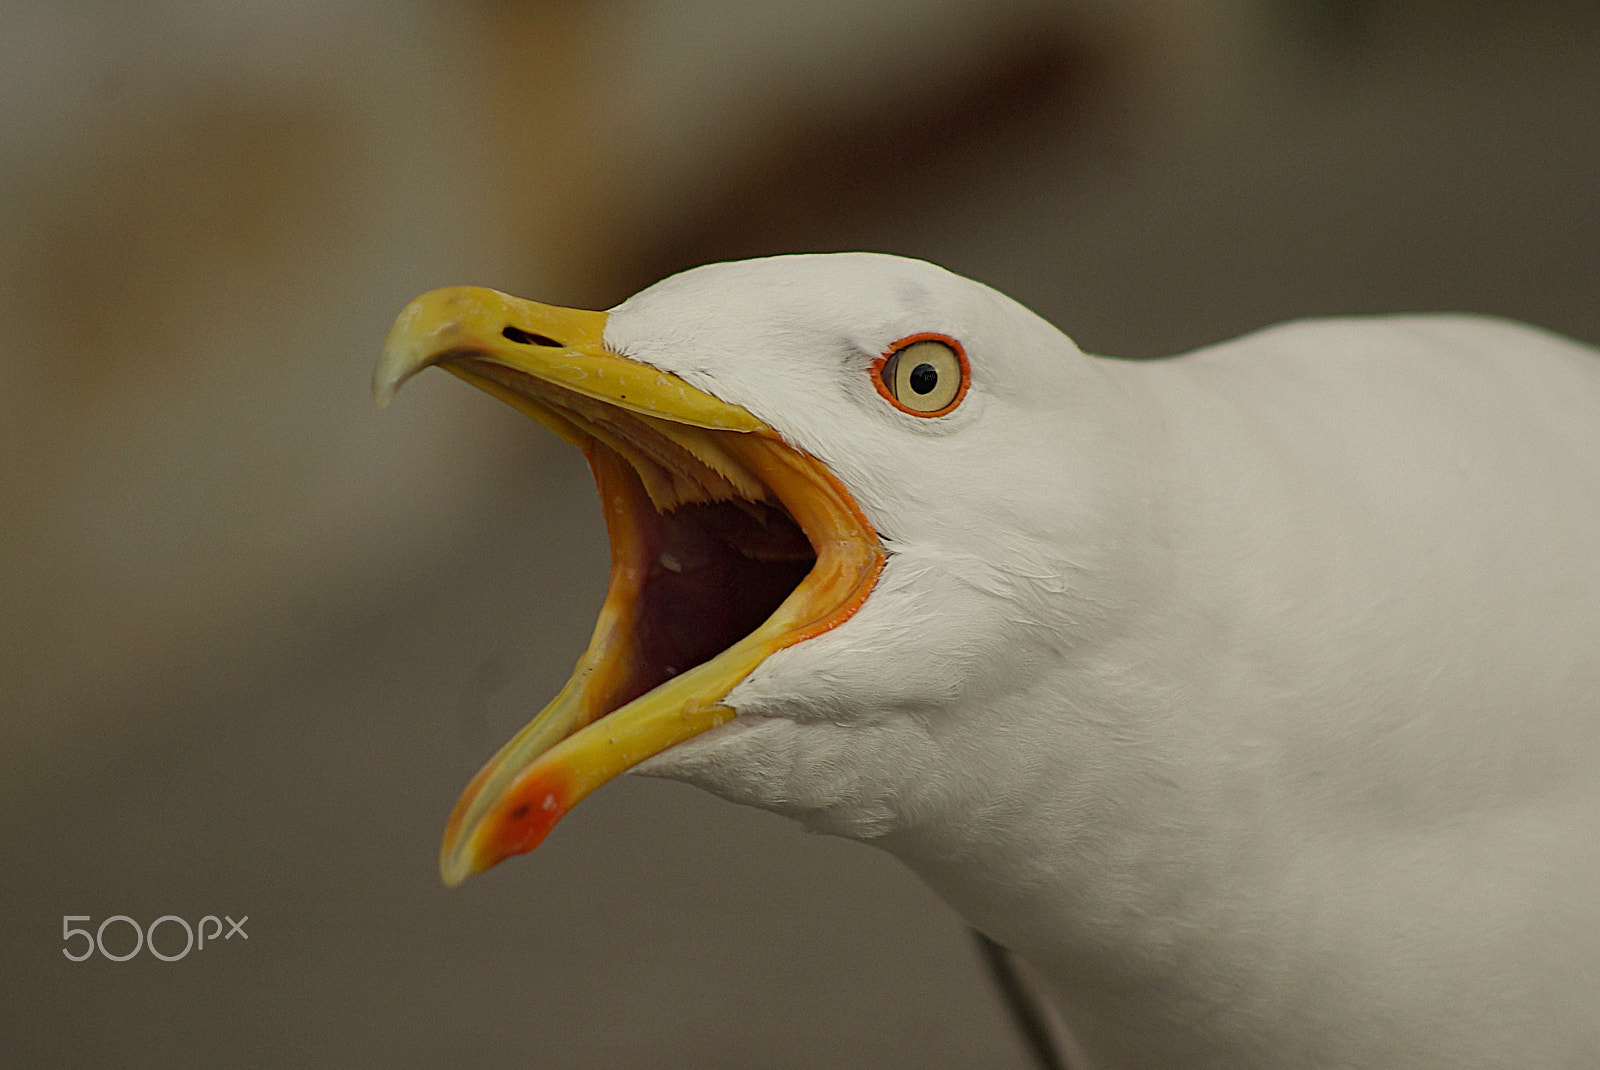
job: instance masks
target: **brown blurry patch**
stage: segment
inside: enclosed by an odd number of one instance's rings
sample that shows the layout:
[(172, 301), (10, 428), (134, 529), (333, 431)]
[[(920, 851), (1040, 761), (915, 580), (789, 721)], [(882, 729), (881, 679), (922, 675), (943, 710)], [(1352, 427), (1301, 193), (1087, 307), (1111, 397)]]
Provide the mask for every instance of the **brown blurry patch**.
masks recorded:
[(914, 213), (958, 172), (981, 167), (987, 158), (1004, 167), (1006, 145), (1049, 128), (1062, 137), (1072, 137), (1093, 100), (1107, 94), (1118, 70), (1110, 45), (1069, 34), (1062, 26), (1025, 24), (997, 37), (989, 50), (950, 72), (953, 77), (907, 97), (864, 101), (860, 111), (840, 116), (804, 116), (752, 152), (742, 169), (719, 177), (713, 193), (684, 217), (648, 229), (649, 238), (618, 264), (614, 284), (624, 295), (667, 275), (707, 262), (791, 252), (854, 248), (858, 235)]
[(506, 206), (514, 247), (525, 250), (531, 270), (537, 264), (542, 301), (579, 307), (606, 307), (599, 282), (628, 240), (625, 229), (608, 224), (619, 212), (610, 147), (601, 143), (593, 127), (595, 99), (608, 81), (608, 25), (602, 5), (590, 0), (481, 0), (478, 11), (490, 109), (488, 130), (504, 187), (500, 202)]
[(281, 273), (338, 217), (335, 122), (310, 106), (279, 109), (207, 97), (113, 145), (33, 193), (29, 238), (18, 255), (19, 302), (33, 339), (50, 361), (57, 396), (68, 403), (106, 378), (148, 370), (195, 355), (183, 342), (186, 323)]
[[(17, 638), (0, 662), (8, 706), (0, 720), (0, 750), (10, 754), (73, 738), (63, 725), (114, 717), (115, 703), (148, 687), (226, 617), (249, 611), (251, 570), (272, 561), (273, 520), (265, 504), (287, 500), (266, 478), (275, 443), (289, 439), (292, 411), (279, 438), (266, 422), (235, 426), (253, 372), (269, 379), (281, 370), (261, 367), (262, 339), (238, 337), (262, 324), (301, 316), (307, 279), (336, 252), (351, 213), (345, 132), (333, 111), (315, 100), (253, 102), (225, 91), (101, 117), (101, 137), (82, 139), (72, 159), (13, 188), (17, 237), (4, 267), (18, 401), (0, 433), (9, 452), (25, 461), (0, 471), (9, 520), (0, 530), (0, 555), (8, 564), (0, 620)], [(288, 352), (280, 374), (293, 375), (308, 363)], [(232, 464), (234, 478), (214, 478)]]
[[(694, 175), (691, 196), (667, 210), (629, 184), (639, 173), (662, 167), (662, 161), (634, 158), (632, 146), (611, 141), (621, 101), (606, 94), (618, 60), (608, 49), (610, 26), (603, 4), (486, 0), (480, 5), (497, 151), (506, 185), (507, 225), (541, 267), (538, 283), (547, 301), (604, 308), (669, 273), (712, 260), (852, 245), (856, 234), (916, 211), (919, 200), (950, 181), (951, 171), (974, 166), (1000, 147), (1050, 128), (1069, 138), (1090, 102), (1118, 95), (1128, 69), (1118, 45), (1101, 32), (1077, 32), (1062, 20), (1026, 20), (985, 32), (968, 54), (916, 87), (890, 85), (844, 112), (789, 103), (718, 159), (737, 161), (726, 173)], [(669, 164), (673, 175), (695, 172), (694, 163)]]

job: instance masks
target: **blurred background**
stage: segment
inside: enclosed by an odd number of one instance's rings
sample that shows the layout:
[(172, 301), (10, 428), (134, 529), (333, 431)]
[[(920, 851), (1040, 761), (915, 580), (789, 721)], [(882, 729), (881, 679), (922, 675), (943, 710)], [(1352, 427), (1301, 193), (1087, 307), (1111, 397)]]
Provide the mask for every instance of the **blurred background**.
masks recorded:
[[(1295, 316), (1438, 309), (1501, 313), (1600, 343), (1600, 5), (1502, 0), (748, 0), (528, 0), (11, 2), (0, 5), (0, 495), (0, 749), (4, 762), (0, 1060), (25, 1067), (1022, 1067), (1028, 1064), (955, 916), (888, 857), (668, 783), (625, 778), (583, 803), (540, 850), (447, 893), (436, 878), (435, 853), (447, 811), (477, 766), (559, 688), (586, 641), (603, 590), (607, 548), (592, 488), (577, 452), (450, 376), (422, 375), (380, 416), (367, 399), (368, 374), (391, 319), (409, 297), (439, 284), (480, 283), (549, 302), (603, 309), (665, 274), (706, 261), (791, 251), (873, 249), (927, 258), (1005, 290), (1095, 353), (1162, 356)], [(247, 916), (246, 933), (175, 960), (66, 960), (61, 917)], [(112, 954), (134, 947), (121, 921), (103, 933)], [(184, 937), (168, 922), (158, 947), (175, 955)]]

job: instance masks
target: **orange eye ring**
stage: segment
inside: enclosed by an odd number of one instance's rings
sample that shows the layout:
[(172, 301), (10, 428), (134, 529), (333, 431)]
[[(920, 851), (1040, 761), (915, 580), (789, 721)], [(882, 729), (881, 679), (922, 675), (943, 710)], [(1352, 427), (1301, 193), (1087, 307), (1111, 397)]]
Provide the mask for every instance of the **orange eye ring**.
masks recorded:
[[(921, 418), (932, 418), (946, 415), (960, 405), (970, 385), (970, 366), (963, 347), (960, 342), (950, 336), (934, 332), (923, 332), (908, 336), (893, 342), (885, 353), (874, 361), (871, 368), (873, 385), (880, 395), (902, 412)], [(953, 394), (946, 403), (932, 409), (917, 407), (906, 402), (917, 400), (897, 382), (902, 378), (899, 360), (901, 354), (922, 343), (933, 343), (948, 351), (953, 357), (959, 379)], [(907, 401), (901, 401), (902, 394), (907, 394)]]

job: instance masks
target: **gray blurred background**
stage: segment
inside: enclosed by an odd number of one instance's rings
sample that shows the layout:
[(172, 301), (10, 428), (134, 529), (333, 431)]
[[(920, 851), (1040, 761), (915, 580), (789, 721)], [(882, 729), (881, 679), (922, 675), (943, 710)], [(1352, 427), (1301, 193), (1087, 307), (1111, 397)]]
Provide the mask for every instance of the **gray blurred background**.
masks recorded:
[[(955, 916), (888, 857), (671, 784), (624, 777), (581, 805), (540, 850), (447, 893), (434, 868), (444, 817), (476, 767), (559, 688), (585, 642), (605, 584), (606, 540), (578, 453), (447, 375), (423, 375), (380, 417), (367, 399), (368, 373), (392, 316), (410, 296), (436, 285), (477, 282), (554, 303), (605, 308), (664, 274), (708, 260), (801, 250), (874, 249), (928, 258), (1012, 293), (1095, 353), (1170, 354), (1292, 316), (1463, 309), (1509, 315), (1600, 343), (1600, 14), (1594, 4), (1383, 0), (827, 0), (815, 3), (161, 0), (135, 4), (71, 1), (0, 5), (0, 304), (0, 628), (0, 748), (4, 761), (0, 1063), (22, 1067), (1021, 1067), (1028, 1064)], [(176, 960), (66, 961), (60, 919), (247, 916), (246, 933)], [(120, 921), (104, 933), (113, 954), (134, 945)], [(183, 933), (169, 922), (158, 946), (175, 954)]]

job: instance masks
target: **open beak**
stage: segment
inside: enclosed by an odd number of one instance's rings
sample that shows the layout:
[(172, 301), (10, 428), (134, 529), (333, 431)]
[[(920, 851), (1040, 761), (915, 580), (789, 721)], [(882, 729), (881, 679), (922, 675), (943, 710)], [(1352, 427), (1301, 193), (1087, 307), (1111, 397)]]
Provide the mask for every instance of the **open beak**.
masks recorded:
[(823, 633), (848, 619), (869, 595), (884, 559), (878, 537), (845, 489), (819, 461), (791, 447), (755, 416), (665, 373), (607, 350), (603, 337), (608, 314), (540, 305), (488, 289), (461, 287), (431, 291), (410, 303), (395, 321), (374, 374), (374, 394), (381, 407), (416, 372), (434, 363), (523, 411), (583, 450), (596, 478), (611, 544), (610, 582), (591, 641), (564, 689), (474, 776), (451, 813), (441, 849), (441, 875), (449, 886), (539, 844), (558, 820), (592, 789), (649, 757), (734, 717), (722, 699), (774, 651)]

